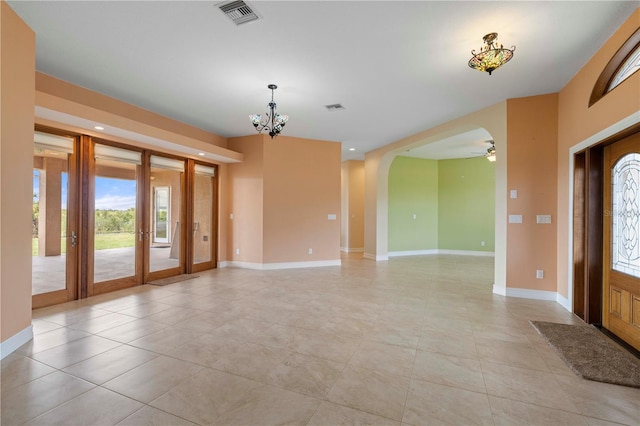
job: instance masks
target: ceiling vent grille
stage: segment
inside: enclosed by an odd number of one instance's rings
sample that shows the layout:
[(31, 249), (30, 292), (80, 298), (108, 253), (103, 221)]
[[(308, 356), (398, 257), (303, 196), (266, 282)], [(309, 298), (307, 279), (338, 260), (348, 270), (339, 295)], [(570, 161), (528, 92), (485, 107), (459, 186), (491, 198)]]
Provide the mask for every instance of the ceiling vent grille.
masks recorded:
[(226, 2), (218, 7), (224, 13), (237, 25), (243, 24), (252, 21), (259, 19), (258, 15), (242, 0)]
[(339, 104), (331, 104), (329, 105), (325, 105), (325, 108), (330, 111), (334, 111), (343, 110), (346, 108), (343, 105)]

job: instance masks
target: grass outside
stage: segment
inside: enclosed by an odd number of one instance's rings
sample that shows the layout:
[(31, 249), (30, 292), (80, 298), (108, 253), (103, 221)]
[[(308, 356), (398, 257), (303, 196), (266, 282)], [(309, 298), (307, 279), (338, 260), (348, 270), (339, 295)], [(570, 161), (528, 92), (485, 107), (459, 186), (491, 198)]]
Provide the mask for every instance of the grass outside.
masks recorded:
[[(109, 234), (96, 234), (94, 244), (95, 250), (99, 250), (115, 248), (133, 247), (135, 244), (135, 234), (131, 233), (113, 233)], [(32, 238), (32, 256), (38, 256), (38, 238)], [(66, 253), (66, 238), (61, 238), (62, 254)]]

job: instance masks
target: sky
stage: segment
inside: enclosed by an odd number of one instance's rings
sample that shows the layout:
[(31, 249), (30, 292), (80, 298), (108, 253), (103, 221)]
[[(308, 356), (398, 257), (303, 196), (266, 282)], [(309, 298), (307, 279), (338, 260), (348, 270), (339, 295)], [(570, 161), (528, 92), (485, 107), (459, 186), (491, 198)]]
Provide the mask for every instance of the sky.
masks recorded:
[[(126, 210), (130, 208), (135, 208), (136, 198), (136, 182), (132, 180), (125, 180), (101, 177), (95, 177), (95, 210), (109, 209), (114, 210)], [(62, 209), (67, 209), (67, 191), (68, 177), (67, 173), (62, 173), (62, 194), (61, 201)], [(40, 170), (34, 170), (33, 185), (34, 201), (37, 201), (39, 194), (39, 188)]]

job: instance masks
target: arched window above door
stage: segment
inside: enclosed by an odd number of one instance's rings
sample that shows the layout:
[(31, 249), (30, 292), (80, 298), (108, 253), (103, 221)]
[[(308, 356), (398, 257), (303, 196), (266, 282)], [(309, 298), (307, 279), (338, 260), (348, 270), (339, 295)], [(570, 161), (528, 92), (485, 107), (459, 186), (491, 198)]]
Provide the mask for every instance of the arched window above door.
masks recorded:
[(600, 75), (594, 86), (589, 102), (590, 107), (614, 89), (633, 74), (640, 69), (640, 27), (627, 40), (611, 59)]

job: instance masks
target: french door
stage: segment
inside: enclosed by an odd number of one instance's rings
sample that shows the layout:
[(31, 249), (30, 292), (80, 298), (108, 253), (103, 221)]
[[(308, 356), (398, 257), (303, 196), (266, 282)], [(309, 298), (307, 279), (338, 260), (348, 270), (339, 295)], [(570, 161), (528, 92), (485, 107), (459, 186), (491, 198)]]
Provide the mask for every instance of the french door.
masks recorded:
[(192, 160), (139, 149), (86, 136), (66, 137), (36, 132), (34, 140), (33, 281), (33, 308), (55, 304), (142, 284), (156, 279), (213, 268), (216, 264), (216, 208), (217, 187), (215, 166), (196, 163)]
[(604, 202), (605, 209), (604, 226), (604, 269), (603, 302), (603, 326), (640, 351), (640, 132), (605, 147)]
[(32, 304), (34, 308), (65, 302), (75, 298), (77, 287), (78, 222), (78, 205), (77, 190), (78, 166), (77, 153), (78, 143), (77, 138), (39, 132), (34, 133), (33, 174), (32, 251)]

